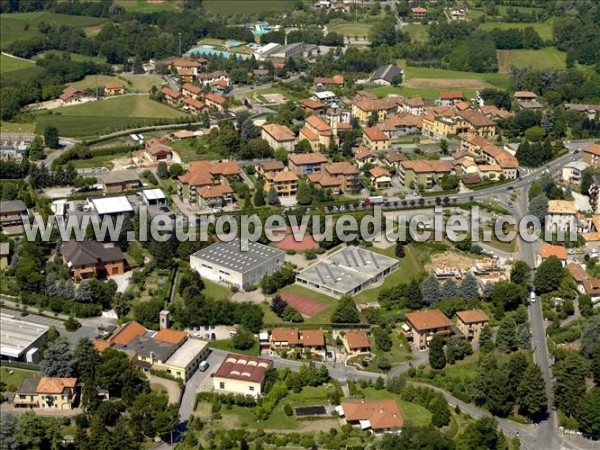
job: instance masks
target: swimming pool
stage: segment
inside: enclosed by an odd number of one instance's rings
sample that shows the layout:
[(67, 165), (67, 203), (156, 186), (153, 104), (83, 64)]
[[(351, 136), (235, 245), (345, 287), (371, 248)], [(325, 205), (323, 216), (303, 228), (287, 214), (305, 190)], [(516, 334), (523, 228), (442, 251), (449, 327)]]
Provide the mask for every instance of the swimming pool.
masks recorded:
[[(203, 55), (207, 55), (220, 56), (224, 58), (231, 58), (232, 53), (219, 50), (215, 50), (213, 46), (209, 46), (203, 45), (204, 46), (197, 47), (189, 50), (185, 55), (186, 56)], [(240, 58), (241, 55), (234, 54), (235, 58)]]
[(255, 35), (260, 35), (267, 34), (268, 32), (267, 30), (263, 29), (253, 29), (252, 32)]

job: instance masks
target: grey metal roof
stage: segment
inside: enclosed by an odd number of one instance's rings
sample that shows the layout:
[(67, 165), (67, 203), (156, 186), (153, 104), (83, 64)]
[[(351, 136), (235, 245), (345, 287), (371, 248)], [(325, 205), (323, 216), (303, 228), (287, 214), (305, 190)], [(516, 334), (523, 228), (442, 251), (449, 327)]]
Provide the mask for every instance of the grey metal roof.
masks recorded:
[(0, 355), (17, 359), (38, 340), (42, 336), (48, 331), (48, 326), (43, 325), (27, 321), (25, 318), (22, 318), (6, 313), (4, 309), (0, 314)]
[(396, 66), (391, 64), (378, 67), (369, 78), (368, 81), (371, 82), (382, 79), (390, 83), (391, 83), (396, 76), (402, 74), (402, 70)]
[(0, 213), (7, 214), (21, 212), (26, 212), (27, 208), (22, 200), (12, 200), (8, 201), (0, 201)]
[(218, 242), (193, 254), (193, 256), (209, 263), (213, 263), (222, 267), (230, 269), (240, 273), (244, 273), (273, 259), (279, 256), (284, 257), (283, 251), (254, 242), (248, 242), (248, 251), (242, 251), (240, 238), (232, 241), (228, 242)]
[(164, 362), (176, 351), (178, 345), (161, 342), (146, 336), (137, 337), (122, 348), (132, 350), (146, 358), (150, 357), (152, 355), (154, 358)]
[(122, 170), (120, 171), (113, 171), (109, 172), (102, 177), (104, 184), (115, 184), (128, 182), (141, 181), (138, 175), (135, 171), (129, 170)]
[(331, 255), (324, 260), (304, 270), (298, 275), (296, 279), (317, 284), (341, 293), (348, 293), (363, 284), (369, 282), (387, 269), (399, 264), (397, 259), (386, 256), (357, 247), (347, 247)]
[(40, 379), (36, 378), (24, 378), (18, 390), (19, 395), (20, 394), (31, 394), (33, 395), (37, 393), (37, 387), (39, 383)]

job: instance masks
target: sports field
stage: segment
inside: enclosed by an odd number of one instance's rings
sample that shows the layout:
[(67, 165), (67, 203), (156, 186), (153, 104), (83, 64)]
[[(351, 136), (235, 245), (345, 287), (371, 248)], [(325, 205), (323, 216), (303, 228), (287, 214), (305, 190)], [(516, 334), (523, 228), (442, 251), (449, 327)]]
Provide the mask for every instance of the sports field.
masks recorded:
[(10, 72), (22, 69), (30, 68), (34, 65), (33, 61), (26, 60), (9, 57), (10, 56), (0, 55), (0, 73), (4, 74)]
[(101, 135), (128, 128), (157, 124), (162, 119), (170, 119), (184, 116), (184, 113), (171, 107), (151, 100), (145, 95), (128, 95), (71, 106), (66, 106), (52, 110), (50, 114), (41, 113), (36, 116), (37, 131), (41, 132), (48, 125), (56, 126), (62, 136), (75, 137), (85, 137)]
[(357, 36), (360, 38), (364, 36), (368, 37), (372, 27), (372, 25), (368, 23), (360, 22), (350, 22), (340, 19), (334, 19), (328, 26), (328, 31), (335, 32), (344, 36), (353, 38), (353, 37)]
[(65, 25), (77, 27), (87, 27), (96, 26), (106, 22), (106, 18), (100, 18), (84, 16), (76, 16), (52, 13), (44, 11), (38, 11), (34, 12), (4, 14), (0, 15), (0, 47), (4, 48), (10, 43), (17, 40), (27, 39), (33, 37), (42, 36), (38, 29), (38, 23), (42, 21), (54, 23), (57, 26)]
[(511, 67), (523, 67), (530, 66), (536, 69), (550, 68), (563, 69), (566, 67), (566, 53), (560, 51), (554, 47), (549, 47), (539, 50), (497, 50), (498, 55), (499, 69), (502, 72), (510, 72)]

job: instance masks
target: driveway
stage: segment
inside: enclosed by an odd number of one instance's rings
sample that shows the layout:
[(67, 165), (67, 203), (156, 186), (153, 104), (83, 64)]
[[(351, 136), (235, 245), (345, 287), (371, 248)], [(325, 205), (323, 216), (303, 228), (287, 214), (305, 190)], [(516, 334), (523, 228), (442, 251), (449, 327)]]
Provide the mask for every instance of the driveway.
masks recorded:
[(165, 389), (167, 393), (169, 399), (169, 403), (178, 404), (180, 399), (180, 389), (178, 384), (174, 381), (155, 376), (149, 373), (145, 373), (151, 385), (157, 385)]
[(181, 398), (179, 411), (180, 421), (184, 422), (188, 420), (193, 411), (196, 394), (201, 391), (212, 391), (212, 381), (211, 374), (215, 373), (224, 360), (227, 353), (219, 350), (212, 350), (206, 360), (209, 365), (208, 369), (204, 372), (197, 370), (187, 382), (184, 386), (183, 394)]

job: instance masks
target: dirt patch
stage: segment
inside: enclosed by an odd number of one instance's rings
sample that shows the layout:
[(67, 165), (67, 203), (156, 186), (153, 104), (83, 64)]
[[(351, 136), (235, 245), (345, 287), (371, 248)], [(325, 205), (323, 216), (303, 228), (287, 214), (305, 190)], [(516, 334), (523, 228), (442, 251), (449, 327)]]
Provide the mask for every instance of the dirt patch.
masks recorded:
[(274, 243), (276, 247), (282, 250), (287, 250), (304, 251), (318, 248), (319, 246), (318, 242), (311, 236), (304, 236), (301, 241), (296, 241), (293, 235), (290, 234), (285, 236), (280, 242)]
[(462, 88), (479, 90), (488, 87), (493, 87), (488, 83), (480, 80), (472, 79), (458, 79), (436, 78), (410, 78), (403, 82), (401, 86), (408, 88)]
[(511, 52), (510, 50), (497, 50), (497, 54), (499, 71), (501, 73), (506, 73), (510, 72)]
[(290, 292), (285, 292), (281, 294), (282, 299), (287, 302), (288, 305), (295, 309), (303, 315), (307, 316), (311, 316), (324, 309), (327, 305), (323, 303), (302, 295), (297, 294)]
[(444, 267), (450, 267), (465, 270), (470, 269), (473, 265), (476, 259), (472, 257), (454, 252), (444, 252), (446, 253), (435, 254), (431, 256), (431, 261), (425, 265), (426, 272), (430, 272), (435, 267), (441, 268)]

